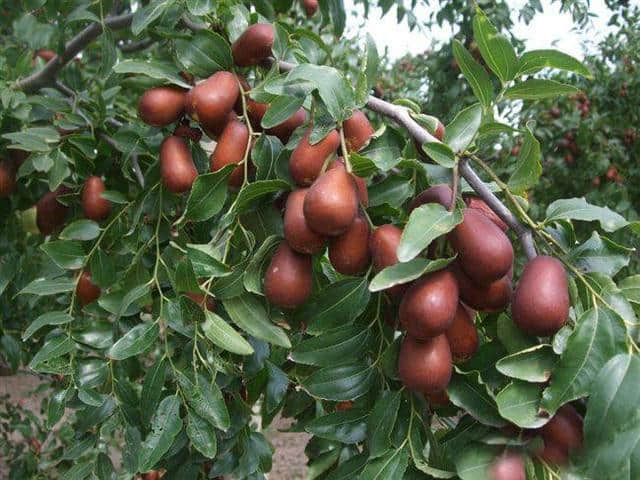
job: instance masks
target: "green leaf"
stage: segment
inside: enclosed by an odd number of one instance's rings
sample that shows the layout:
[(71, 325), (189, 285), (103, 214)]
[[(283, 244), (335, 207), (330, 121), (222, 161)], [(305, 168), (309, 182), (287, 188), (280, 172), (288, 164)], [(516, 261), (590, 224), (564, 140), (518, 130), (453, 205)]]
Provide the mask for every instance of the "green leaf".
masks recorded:
[(447, 145), (439, 142), (430, 142), (422, 145), (423, 151), (432, 159), (441, 166), (448, 168), (452, 168), (456, 163), (454, 151)]
[(470, 84), (474, 94), (481, 104), (486, 108), (490, 107), (493, 97), (493, 86), (490, 78), (486, 71), (473, 57), (467, 50), (460, 41), (454, 40), (452, 46), (454, 56), (464, 76)]
[(253, 146), (251, 152), (251, 160), (256, 167), (256, 180), (265, 180), (277, 176), (278, 158), (283, 149), (282, 142), (276, 137), (269, 135), (261, 135)]
[(205, 310), (206, 319), (201, 328), (205, 335), (212, 343), (225, 350), (241, 355), (251, 355), (254, 351), (250, 344), (226, 322), (219, 316), (212, 312)]
[(149, 422), (153, 413), (156, 409), (160, 400), (165, 380), (167, 361), (163, 358), (155, 362), (147, 371), (143, 380), (142, 389), (140, 396), (140, 410), (145, 423)]
[(114, 467), (109, 456), (102, 452), (100, 452), (96, 458), (94, 468), (94, 473), (99, 480), (116, 480), (116, 475)]
[(574, 86), (561, 83), (554, 80), (544, 79), (530, 79), (508, 88), (504, 91), (504, 97), (510, 99), (535, 100), (577, 93), (581, 90)]
[(75, 349), (75, 345), (72, 339), (65, 335), (62, 335), (47, 339), (43, 346), (40, 349), (33, 357), (29, 363), (29, 367), (37, 371), (39, 365), (43, 363), (66, 354), (74, 350)]
[(367, 460), (367, 453), (361, 453), (354, 456), (340, 464), (337, 468), (329, 473), (325, 480), (350, 480), (355, 478), (359, 478), (358, 475), (365, 465)]
[(140, 33), (151, 25), (157, 20), (174, 4), (175, 0), (152, 0), (149, 4), (137, 10), (134, 15), (131, 25), (131, 30), (134, 36), (138, 36)]
[(114, 314), (118, 319), (122, 316), (129, 316), (133, 315), (139, 311), (139, 308), (133, 303), (149, 293), (149, 284), (142, 284), (128, 291), (120, 290), (106, 294), (102, 294), (98, 300), (98, 305), (110, 313)]
[(289, 384), (289, 379), (286, 373), (269, 361), (267, 359), (265, 366), (268, 376), (265, 399), (265, 409), (268, 414), (272, 414), (282, 403), (287, 392)]
[(630, 256), (634, 250), (619, 245), (605, 237), (601, 237), (595, 230), (587, 241), (571, 250), (569, 257), (571, 262), (583, 272), (597, 272), (612, 277), (629, 264), (630, 260)]
[(197, 31), (194, 35), (187, 39), (177, 38), (174, 42), (175, 57), (179, 64), (188, 72), (198, 77), (205, 78), (218, 71), (226, 70), (230, 70), (233, 62), (230, 48), (226, 40), (217, 33), (206, 29)]
[(305, 424), (305, 431), (313, 435), (326, 439), (347, 444), (354, 444), (363, 441), (366, 437), (366, 422), (368, 415), (367, 410), (355, 408), (343, 411), (337, 411), (314, 419)]
[(36, 127), (32, 128), (24, 129), (18, 132), (5, 133), (1, 136), (12, 142), (11, 146), (17, 146), (19, 149), (31, 152), (48, 152), (52, 149), (48, 144), (57, 144), (60, 140), (60, 135), (56, 129), (49, 127)]
[(192, 87), (179, 76), (179, 70), (172, 64), (166, 62), (154, 61), (144, 61), (128, 59), (114, 65), (113, 72), (120, 74), (142, 74), (152, 78), (165, 81), (187, 89)]
[[(640, 439), (640, 417), (637, 412), (640, 401), (640, 389), (638, 389), (638, 378), (640, 378), (640, 360), (637, 355), (620, 354), (610, 359), (602, 368), (593, 382), (587, 407), (587, 411), (584, 421), (584, 450), (580, 458), (582, 465), (586, 466), (589, 478), (608, 479), (613, 477), (613, 473), (625, 469), (635, 448), (634, 457), (637, 457), (637, 450)], [(629, 476), (626, 478), (636, 478), (636, 476)]]
[(631, 302), (636, 304), (640, 304), (640, 275), (633, 275), (626, 278), (620, 281), (618, 285), (624, 296)]
[(84, 261), (85, 253), (80, 243), (73, 241), (59, 240), (42, 244), (40, 247), (59, 267), (67, 269), (75, 269), (82, 268)]
[(521, 57), (519, 61), (518, 72), (518, 76), (524, 75), (528, 75), (536, 73), (544, 68), (554, 68), (573, 72), (584, 76), (588, 78), (592, 78), (591, 73), (587, 67), (583, 65), (580, 61), (569, 55), (557, 50), (549, 49), (542, 49), (540, 50), (533, 50), (525, 52)]
[(508, 185), (510, 189), (517, 193), (522, 192), (535, 185), (538, 181), (542, 173), (540, 144), (527, 126), (524, 135), (524, 140), (519, 153), (516, 165), (509, 179)]
[(383, 456), (391, 446), (391, 433), (395, 425), (402, 395), (402, 391), (385, 391), (380, 394), (375, 403), (367, 421), (367, 433), (369, 452), (369, 459)]
[(197, 277), (222, 277), (232, 274), (231, 269), (226, 265), (221, 262), (215, 257), (216, 253), (214, 248), (208, 244), (186, 244), (187, 256), (192, 264), (194, 272)]
[(138, 324), (131, 329), (110, 348), (107, 353), (108, 357), (114, 360), (122, 360), (139, 354), (144, 352), (152, 346), (156, 341), (159, 334), (159, 325), (155, 322)]
[(374, 87), (378, 80), (378, 74), (380, 63), (380, 59), (376, 44), (374, 39), (370, 33), (367, 33), (366, 42), (366, 60), (365, 75), (367, 82), (367, 91), (370, 91)]
[(69, 323), (73, 320), (72, 316), (65, 312), (47, 312), (36, 318), (25, 330), (22, 335), (22, 340), (25, 341), (29, 339), (34, 333), (44, 326), (51, 325), (60, 325)]
[(474, 418), (486, 425), (497, 427), (505, 426), (505, 422), (499, 414), (495, 400), (486, 385), (482, 382), (479, 372), (472, 372), (468, 374), (457, 374), (453, 376), (447, 390), (450, 399), (453, 404), (465, 410)]
[(305, 97), (299, 96), (278, 96), (271, 104), (261, 120), (261, 126), (266, 129), (274, 127), (282, 123), (292, 116), (304, 103)]
[(352, 323), (364, 310), (370, 299), (370, 294), (367, 288), (367, 278), (356, 278), (344, 279), (331, 284), (313, 296), (299, 308), (295, 318), (304, 321), (307, 325), (307, 332), (313, 336), (341, 325)]
[(201, 16), (206, 15), (210, 13), (215, 12), (217, 2), (214, 0), (187, 0), (186, 3), (187, 8), (192, 15), (197, 16)]
[(326, 332), (321, 335), (303, 341), (295, 346), (290, 355), (292, 360), (297, 363), (321, 366), (331, 366), (337, 363), (350, 362), (362, 358), (368, 347), (369, 331), (361, 327), (348, 325), (348, 326), (337, 328)]
[(529, 382), (540, 383), (548, 381), (550, 377), (557, 359), (551, 346), (542, 344), (534, 346), (507, 356), (499, 360), (496, 364), (497, 370), (503, 374), (509, 377)]
[(560, 199), (553, 202), (547, 207), (545, 223), (549, 223), (564, 219), (586, 221), (598, 221), (602, 229), (608, 232), (613, 232), (630, 224), (622, 216), (606, 207), (601, 207), (590, 204), (586, 201), (584, 197), (579, 198)]
[[(368, 170), (365, 172), (358, 172), (358, 174), (363, 175), (367, 172), (370, 174), (375, 172), (376, 167), (380, 171), (384, 172), (388, 171), (397, 165), (401, 159), (402, 155), (402, 150), (405, 140), (396, 132), (390, 128), (386, 128), (380, 136), (372, 138), (368, 145), (361, 151), (357, 154), (367, 159)], [(369, 165), (373, 164), (373, 168)]]
[(407, 262), (399, 263), (385, 268), (374, 277), (369, 285), (369, 291), (374, 292), (385, 290), (396, 285), (408, 283), (426, 274), (443, 269), (453, 261), (455, 257), (433, 260), (417, 257)]
[(263, 305), (257, 298), (249, 294), (245, 294), (225, 300), (223, 303), (225, 309), (233, 321), (242, 329), (249, 334), (255, 337), (266, 341), (275, 345), (290, 348), (291, 344), (286, 334), (282, 329), (271, 322)]
[(323, 10), (323, 17), (325, 14), (323, 9), (328, 8), (329, 17), (330, 17), (333, 28), (334, 33), (337, 38), (341, 37), (344, 31), (346, 24), (346, 14), (343, 0), (328, 0), (325, 2), (321, 2), (321, 7)]
[(82, 463), (77, 463), (64, 473), (63, 476), (66, 480), (82, 480), (89, 476), (93, 469), (93, 464), (90, 462), (80, 462)]
[(382, 456), (368, 461), (364, 469), (358, 478), (361, 480), (393, 480), (403, 478), (404, 473), (408, 465), (408, 448), (399, 448), (401, 449), (390, 450)]
[(473, 30), (474, 38), (478, 45), (481, 55), (493, 72), (499, 77), (503, 84), (511, 80), (515, 77), (518, 67), (518, 62), (515, 50), (509, 41), (504, 35), (500, 34), (480, 8), (476, 8), (476, 14), (473, 20)]
[(496, 403), (501, 416), (516, 425), (522, 428), (539, 428), (548, 422), (548, 417), (542, 417), (538, 415), (541, 395), (542, 391), (542, 386), (535, 384), (516, 380), (509, 384), (496, 395)]
[(470, 145), (478, 131), (482, 121), (482, 108), (480, 104), (475, 104), (464, 109), (457, 114), (449, 125), (446, 125), (444, 142), (455, 152), (459, 152), (463, 151)]
[[(298, 80), (306, 80), (313, 83), (317, 90), (319, 95), (331, 116), (338, 122), (342, 122), (350, 116), (355, 104), (353, 87), (341, 71), (331, 67), (308, 64), (299, 64), (291, 70), (287, 76), (287, 81)], [(342, 0), (330, 0), (333, 2), (338, 2), (342, 3)]]
[(261, 180), (245, 185), (237, 196), (235, 210), (237, 212), (241, 212), (247, 209), (247, 207), (254, 206), (258, 198), (283, 190), (288, 190), (292, 187), (285, 180), (277, 179), (272, 180)]
[(264, 240), (249, 262), (243, 276), (243, 283), (246, 290), (252, 293), (263, 295), (263, 287), (262, 287), (264, 272), (267, 262), (270, 261), (271, 254), (280, 243), (281, 239), (277, 236), (271, 235)]
[(190, 439), (194, 448), (207, 458), (213, 459), (216, 455), (217, 451), (217, 441), (215, 432), (209, 424), (192, 410), (188, 409), (186, 432)]
[(198, 375), (198, 384), (193, 383), (188, 377), (179, 371), (174, 372), (180, 385), (180, 387), (190, 407), (201, 417), (213, 426), (221, 430), (226, 431), (231, 425), (230, 417), (221, 391), (215, 381), (211, 382), (202, 375)]
[(461, 480), (493, 480), (489, 475), (490, 465), (494, 462), (495, 458), (499, 453), (502, 447), (477, 443), (468, 443), (461, 451), (455, 452), (455, 462), (456, 471)]
[(626, 352), (626, 329), (622, 318), (613, 311), (603, 308), (592, 308), (584, 313), (577, 322), (577, 326), (567, 341), (567, 345), (552, 375), (552, 383), (544, 390), (541, 407), (551, 414), (555, 413), (559, 407), (566, 403), (582, 397), (588, 395), (593, 380), (605, 363), (618, 353)]
[(50, 398), (47, 408), (47, 413), (46, 426), (48, 429), (52, 429), (62, 417), (64, 413), (66, 404), (69, 394), (72, 389), (68, 387), (68, 389), (56, 391)]
[(199, 175), (195, 180), (188, 198), (184, 217), (192, 221), (199, 222), (207, 220), (218, 213), (223, 207), (225, 203), (228, 191), (227, 179), (232, 170), (236, 168), (236, 165), (229, 165), (215, 172), (201, 175)]
[(63, 229), (59, 237), (63, 239), (86, 241), (94, 239), (98, 237), (101, 231), (99, 224), (92, 220), (85, 219), (81, 219), (73, 222)]
[(160, 404), (152, 422), (152, 430), (143, 443), (141, 447), (139, 462), (139, 467), (140, 471), (146, 472), (156, 465), (169, 449), (173, 443), (175, 438), (182, 428), (182, 421), (179, 415), (180, 411), (180, 401), (177, 395), (172, 395), (164, 398)]
[(353, 400), (367, 393), (372, 386), (374, 381), (374, 369), (365, 363), (355, 363), (353, 364), (321, 368), (313, 373), (302, 383), (311, 396), (327, 400), (340, 401)]
[(19, 257), (16, 253), (12, 254), (0, 256), (0, 296), (2, 295), (6, 288), (13, 279), (18, 271), (19, 265)]
[(411, 212), (409, 219), (402, 234), (401, 240), (397, 250), (397, 257), (400, 262), (408, 262), (417, 256), (422, 251), (430, 245), (432, 241), (449, 232), (457, 225), (461, 223), (463, 218), (459, 209), (450, 212), (441, 205), (433, 203), (419, 206)]

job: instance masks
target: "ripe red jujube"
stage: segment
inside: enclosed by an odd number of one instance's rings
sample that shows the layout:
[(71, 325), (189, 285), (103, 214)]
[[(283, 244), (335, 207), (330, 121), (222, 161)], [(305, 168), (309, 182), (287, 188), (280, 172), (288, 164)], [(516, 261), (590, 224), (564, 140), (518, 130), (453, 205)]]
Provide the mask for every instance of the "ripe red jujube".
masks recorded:
[(298, 253), (291, 249), (287, 243), (283, 241), (273, 256), (265, 274), (264, 283), (264, 293), (269, 302), (284, 308), (294, 308), (304, 303), (311, 293), (312, 287), (312, 260), (311, 256)]
[(398, 357), (398, 375), (405, 386), (410, 390), (421, 393), (429, 393), (442, 391), (448, 386), (452, 372), (452, 359), (448, 341), (443, 334), (421, 342), (407, 334), (402, 343)]
[(170, 192), (177, 193), (182, 193), (190, 190), (193, 183), (198, 174), (192, 159), (191, 153), (183, 138), (175, 136), (169, 136), (163, 142), (160, 149), (160, 163), (161, 175), (164, 185)]
[(103, 180), (97, 176), (90, 176), (85, 181), (82, 196), (82, 206), (85, 217), (93, 220), (99, 222), (105, 219), (109, 216), (111, 209), (111, 202), (101, 196), (106, 189)]

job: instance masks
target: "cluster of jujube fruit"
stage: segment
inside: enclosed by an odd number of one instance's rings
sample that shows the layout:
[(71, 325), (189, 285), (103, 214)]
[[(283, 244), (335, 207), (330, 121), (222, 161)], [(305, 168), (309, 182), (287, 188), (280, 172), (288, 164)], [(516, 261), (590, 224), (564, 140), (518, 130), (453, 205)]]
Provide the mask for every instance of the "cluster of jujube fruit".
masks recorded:
[[(302, 304), (312, 292), (312, 255), (323, 251), (328, 244), (330, 262), (337, 271), (345, 275), (355, 275), (363, 273), (370, 264), (369, 243), (370, 227), (363, 210), (368, 204), (368, 194), (365, 180), (347, 171), (349, 167), (337, 153), (341, 143), (340, 132), (332, 130), (316, 144), (310, 144), (311, 126), (289, 157), (289, 173), (299, 188), (288, 195), (284, 211), (284, 240), (279, 246), (265, 274), (264, 285), (265, 294), (270, 302), (284, 308), (294, 308)], [(361, 111), (357, 111), (342, 124), (346, 154), (360, 150), (368, 143), (375, 131), (367, 118)]]

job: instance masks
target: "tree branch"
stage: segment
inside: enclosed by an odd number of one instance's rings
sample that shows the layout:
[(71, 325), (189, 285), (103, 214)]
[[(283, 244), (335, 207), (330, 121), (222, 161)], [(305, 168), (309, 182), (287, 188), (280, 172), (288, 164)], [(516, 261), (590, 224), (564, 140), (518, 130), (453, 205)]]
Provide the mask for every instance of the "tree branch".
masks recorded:
[[(526, 256), (530, 259), (537, 255), (531, 230), (523, 225), (513, 213), (497, 198), (469, 165), (466, 158), (460, 161), (459, 169), (460, 173), (474, 190), (479, 197), (515, 232), (523, 246)], [(413, 138), (418, 141), (420, 145), (429, 142), (441, 143), (438, 139), (421, 126), (411, 117), (407, 108), (399, 105), (395, 105), (370, 95), (366, 104), (367, 108), (391, 119), (406, 129)], [(290, 71), (296, 65), (281, 61), (278, 65), (281, 71)]]
[[(73, 38), (66, 46), (64, 52), (60, 55), (54, 56), (42, 69), (19, 81), (15, 84), (15, 88), (28, 92), (34, 92), (45, 86), (50, 85), (55, 83), (55, 79), (59, 71), (71, 60), (90, 43), (98, 37), (103, 31), (103, 23), (94, 23), (88, 26)], [(113, 30), (116, 30), (128, 27), (133, 19), (133, 13), (129, 14), (109, 17), (104, 20), (104, 25)]]
[(146, 49), (156, 41), (148, 37), (148, 39), (137, 41), (133, 41), (125, 43), (118, 45), (118, 48), (124, 53), (129, 53)]

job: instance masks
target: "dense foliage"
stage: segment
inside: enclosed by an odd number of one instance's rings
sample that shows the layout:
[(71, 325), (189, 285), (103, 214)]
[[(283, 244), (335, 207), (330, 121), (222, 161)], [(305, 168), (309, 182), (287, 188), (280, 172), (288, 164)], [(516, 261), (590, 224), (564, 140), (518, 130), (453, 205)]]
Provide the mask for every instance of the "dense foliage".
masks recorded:
[[(509, 26), (507, 2), (489, 2), (487, 12), (447, 1), (441, 17), (464, 27), (448, 47), (446, 88), (438, 99), (438, 77), (430, 85), (429, 99), (388, 89), (373, 39), (363, 40), (363, 52), (342, 39), (346, 14), (341, 0), (259, 2), (153, 0), (147, 3), (32, 0), (3, 11), (0, 57), (0, 219), (0, 354), (3, 376), (24, 368), (41, 376), (42, 412), (28, 412), (5, 401), (0, 416), (2, 456), (10, 459), (10, 478), (100, 479), (263, 478), (271, 470), (273, 450), (262, 431), (279, 415), (295, 419), (291, 431), (308, 431), (309, 478), (617, 479), (640, 477), (638, 318), (640, 277), (624, 275), (640, 230), (632, 206), (599, 206), (612, 197), (562, 198), (569, 174), (558, 174), (545, 155), (568, 130), (596, 172), (580, 171), (589, 180), (615, 164), (620, 183), (637, 174), (623, 149), (638, 148), (629, 127), (618, 124), (607, 130), (605, 112), (624, 108), (631, 122), (639, 114), (627, 101), (612, 105), (611, 91), (638, 92), (633, 14), (620, 20), (630, 41), (622, 54), (610, 38), (610, 56), (584, 64), (556, 50), (526, 51), (499, 31)], [(615, 158), (593, 152), (590, 143), (614, 131)], [(523, 123), (504, 124), (519, 102), (524, 100)], [(566, 125), (562, 111), (589, 101)], [(630, 185), (620, 195), (631, 204), (637, 194)], [(582, 19), (584, 2), (565, 2)], [(532, 16), (539, 2), (529, 1), (520, 14)], [(368, 96), (381, 83), (386, 101)], [(496, 144), (515, 155), (498, 158)], [(612, 81), (610, 63), (621, 65)]]

